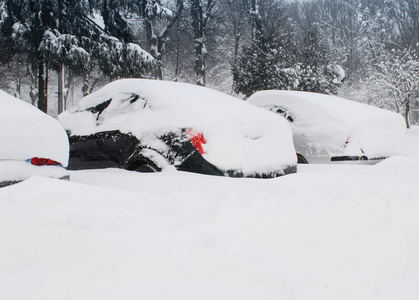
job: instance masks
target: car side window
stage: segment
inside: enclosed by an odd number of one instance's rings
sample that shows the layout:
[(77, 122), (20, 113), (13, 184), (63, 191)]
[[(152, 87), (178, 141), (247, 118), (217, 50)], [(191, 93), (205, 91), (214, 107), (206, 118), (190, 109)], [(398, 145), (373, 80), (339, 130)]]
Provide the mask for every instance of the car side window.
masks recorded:
[(137, 103), (141, 103), (140, 106), (142, 106), (144, 109), (147, 105), (147, 100), (144, 98), (137, 94), (133, 93), (130, 97), (128, 97), (122, 101), (125, 103), (129, 102), (129, 104), (133, 104), (137, 102)]
[(110, 99), (106, 101), (97, 105), (97, 106), (86, 109), (94, 114), (98, 113), (96, 120), (98, 120), (101, 113), (108, 107), (112, 100), (113, 99)]
[[(142, 109), (146, 108), (148, 103), (146, 99), (137, 94), (133, 93), (127, 96), (124, 95), (121, 99), (115, 99), (111, 98), (95, 106), (85, 109), (93, 114), (97, 114), (96, 121), (100, 121), (105, 114), (108, 118), (127, 111), (132, 110), (132, 105), (135, 105), (136, 108), (142, 108)], [(110, 104), (116, 101), (117, 104), (112, 107), (110, 111), (109, 110)]]
[(291, 123), (293, 123), (295, 119), (294, 115), (286, 109), (282, 107), (278, 106), (271, 106), (267, 109), (278, 114), (282, 116), (286, 119)]

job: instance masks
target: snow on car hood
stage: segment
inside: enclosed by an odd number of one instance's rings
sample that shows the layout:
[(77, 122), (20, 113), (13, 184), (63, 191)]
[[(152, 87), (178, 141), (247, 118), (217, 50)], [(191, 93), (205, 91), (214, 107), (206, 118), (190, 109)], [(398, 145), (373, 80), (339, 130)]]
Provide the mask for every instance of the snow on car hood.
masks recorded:
[[(185, 83), (140, 79), (125, 79), (113, 82), (94, 93), (82, 99), (77, 107), (60, 115), (59, 119), (63, 126), (74, 135), (89, 135), (93, 133), (112, 130), (119, 130), (124, 133), (132, 133), (139, 139), (150, 134), (168, 131), (180, 128), (190, 128), (202, 132), (207, 143), (203, 145), (206, 154), (203, 155), (207, 160), (222, 169), (239, 169), (245, 173), (276, 171), (284, 167), (296, 164), (295, 150), (293, 145), (291, 128), (283, 118), (228, 95), (211, 89)], [(106, 103), (107, 107), (100, 113), (100, 104), (112, 99)]]
[(342, 155), (365, 155), (369, 157), (383, 157), (403, 153), (405, 148), (405, 123), (403, 118), (400, 114), (339, 97), (307, 92), (270, 90), (257, 92), (246, 101), (261, 107), (268, 108), (275, 106), (283, 108), (291, 115), (293, 120), (291, 124), (295, 139), (303, 137), (312, 149), (316, 149), (317, 154)]
[(48, 158), (56, 161), (66, 167), (68, 163), (69, 149), (69, 144), (67, 134), (59, 122), (41, 111), (35, 107), (8, 94), (0, 90), (0, 160), (25, 160), (34, 157)]

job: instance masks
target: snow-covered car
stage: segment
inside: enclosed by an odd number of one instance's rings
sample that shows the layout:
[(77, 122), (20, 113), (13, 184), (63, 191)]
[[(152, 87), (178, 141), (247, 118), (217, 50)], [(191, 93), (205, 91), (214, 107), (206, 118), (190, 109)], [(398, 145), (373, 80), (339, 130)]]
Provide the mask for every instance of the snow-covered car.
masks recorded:
[(68, 179), (68, 173), (65, 168), (68, 164), (69, 152), (69, 146), (68, 137), (65, 131), (59, 122), (41, 111), (35, 107), (0, 90), (0, 187), (2, 187), (22, 181), (32, 176), (44, 176), (56, 178)]
[(299, 163), (314, 163), (345, 162), (367, 164), (373, 164), (390, 156), (404, 154), (405, 144), (405, 123), (403, 118), (400, 114), (339, 97), (308, 92), (273, 90), (256, 92), (245, 101), (283, 116), (291, 125)]
[(214, 90), (190, 84), (174, 82), (142, 79), (123, 79), (108, 84), (99, 90), (81, 99), (77, 106), (59, 115), (58, 119), (69, 134), (70, 148), (69, 170), (96, 168), (120, 168), (145, 172), (153, 172), (168, 169), (234, 177), (274, 177), (295, 172), (297, 161), (293, 144), (291, 127), (284, 119), (236, 98)]

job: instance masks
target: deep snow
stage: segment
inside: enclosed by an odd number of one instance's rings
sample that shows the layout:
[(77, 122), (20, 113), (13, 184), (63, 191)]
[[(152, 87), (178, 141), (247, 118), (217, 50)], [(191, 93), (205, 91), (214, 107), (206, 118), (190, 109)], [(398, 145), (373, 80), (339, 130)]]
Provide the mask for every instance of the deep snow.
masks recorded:
[(329, 165), (299, 165), (299, 173), (273, 179), (240, 179), (208, 176), (174, 171), (152, 174), (142, 174), (120, 170), (95, 170), (71, 172), (71, 182), (35, 177), (16, 185), (0, 189), (0, 299), (101, 299), (384, 299), (417, 299), (419, 295), (419, 217), (419, 127), (409, 131), (409, 156), (391, 158), (373, 166)]

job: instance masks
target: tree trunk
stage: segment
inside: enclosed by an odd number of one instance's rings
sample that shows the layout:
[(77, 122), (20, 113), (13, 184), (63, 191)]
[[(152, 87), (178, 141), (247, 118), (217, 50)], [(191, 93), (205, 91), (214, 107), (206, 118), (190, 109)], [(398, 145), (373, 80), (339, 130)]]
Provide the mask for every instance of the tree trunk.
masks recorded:
[(150, 21), (146, 21), (146, 33), (148, 41), (150, 48), (150, 54), (155, 58), (157, 62), (155, 72), (155, 78), (161, 80), (163, 79), (162, 68), (162, 59), (163, 53), (162, 55), (163, 46), (164, 42), (161, 36), (158, 36), (154, 33), (152, 25)]
[(47, 79), (44, 77), (46, 76), (45, 71), (45, 66), (43, 62), (38, 63), (38, 108), (45, 113), (47, 113), (47, 93), (46, 89), (47, 85), (46, 86)]
[(83, 97), (87, 96), (89, 93), (90, 86), (89, 83), (89, 78), (90, 76), (88, 72), (84, 74), (83, 84), (82, 89)]
[[(163, 79), (163, 67), (162, 60), (164, 53), (165, 39), (169, 31), (176, 22), (180, 15), (183, 9), (183, 0), (176, 0), (176, 7), (171, 18), (165, 21), (164, 20), (165, 24), (160, 24), (160, 30), (159, 27), (153, 25), (155, 19), (159, 18), (161, 22), (164, 19), (156, 15), (152, 16), (145, 17), (145, 23), (146, 35), (147, 39), (150, 49), (150, 54), (155, 58), (157, 62), (155, 72), (155, 78), (160, 80)], [(143, 3), (142, 14), (144, 14), (145, 7)]]
[(90, 72), (88, 72), (84, 74), (83, 84), (82, 88), (83, 96), (84, 97), (92, 93), (94, 88), (99, 81), (99, 78), (95, 78), (91, 84), (90, 79)]
[(151, 49), (151, 53), (150, 54), (157, 60), (155, 78), (159, 80), (163, 80), (162, 67), (162, 56), (163, 42), (161, 38), (154, 35), (151, 41), (152, 43)]
[(177, 28), (176, 41), (176, 59), (175, 76), (174, 81), (178, 81), (182, 69), (182, 65), (180, 59), (180, 29), (179, 24)]
[(20, 99), (21, 97), (22, 78), (21, 71), (21, 57), (18, 53), (17, 58), (17, 72), (16, 85), (16, 89), (14, 95), (15, 97)]
[(264, 31), (261, 17), (259, 11), (259, 4), (258, 0), (251, 0), (251, 5), (250, 16), (253, 23), (253, 40), (264, 42)]
[(57, 114), (58, 114), (62, 113), (65, 109), (64, 92), (64, 75), (65, 69), (64, 71), (64, 66), (61, 66), (60, 70), (58, 72), (58, 109)]
[(29, 94), (31, 99), (31, 103), (33, 106), (37, 106), (38, 95), (38, 91), (37, 84), (38, 83), (37, 76), (38, 72), (36, 64), (31, 64), (31, 66), (28, 66), (27, 71), (30, 77), (30, 89)]
[(74, 75), (70, 73), (69, 79), (70, 85), (69, 83), (71, 90), (72, 103), (74, 106), (76, 101), (75, 90), (75, 77)]
[(206, 51), (204, 43), (202, 43), (198, 41), (196, 41), (195, 48), (196, 56), (194, 69), (197, 76), (197, 85), (204, 86), (206, 85), (206, 65), (205, 67), (206, 59)]
[(49, 75), (49, 69), (48, 62), (46, 62), (44, 66), (45, 66), (45, 78), (44, 82), (45, 86), (45, 93), (46, 105), (46, 109), (48, 105), (48, 91)]
[(192, 27), (194, 32), (195, 46), (194, 44), (195, 58), (195, 63), (194, 68), (197, 78), (197, 85), (205, 86), (205, 75), (206, 68), (205, 63), (206, 59), (205, 38), (204, 34), (205, 26), (203, 16), (203, 12), (202, 5), (200, 0), (193, 0), (191, 4)]
[(405, 110), (404, 115), (406, 124), (406, 128), (409, 129), (410, 129), (410, 96), (408, 96), (405, 101)]
[(239, 30), (235, 30), (235, 35), (234, 52), (234, 67), (238, 66), (237, 65), (237, 64), (239, 53), (240, 44), (241, 34)]

